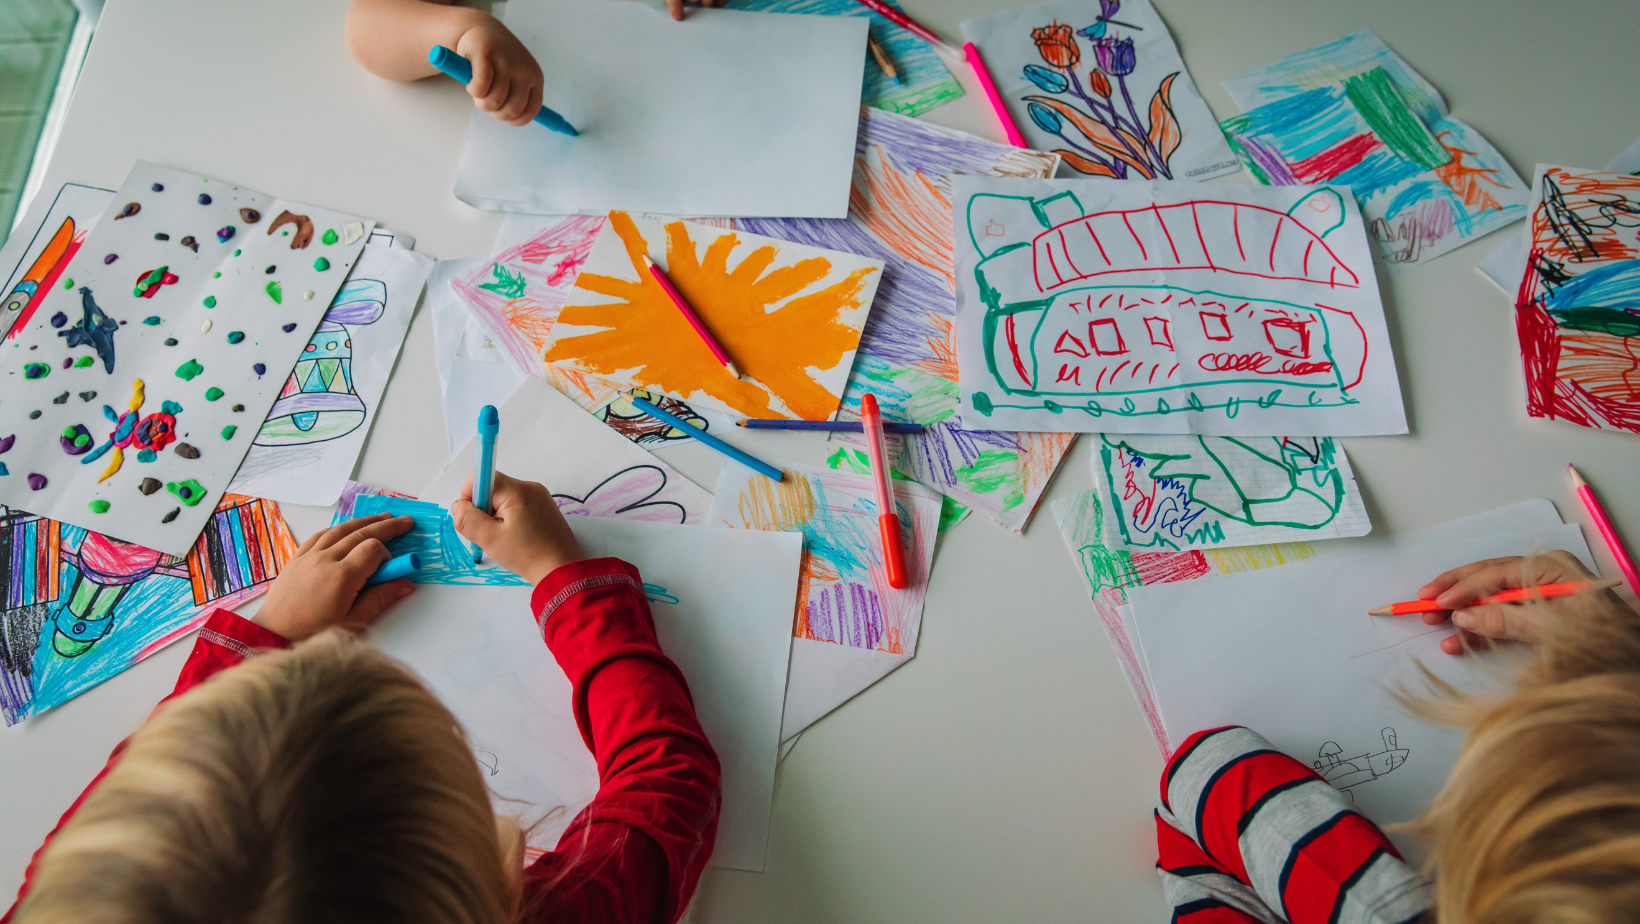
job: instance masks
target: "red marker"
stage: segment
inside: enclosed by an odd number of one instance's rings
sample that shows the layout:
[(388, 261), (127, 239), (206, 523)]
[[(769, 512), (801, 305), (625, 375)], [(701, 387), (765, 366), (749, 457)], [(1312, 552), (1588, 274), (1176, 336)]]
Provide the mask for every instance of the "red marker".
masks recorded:
[(904, 589), (909, 582), (903, 550), (900, 539), (900, 530), (889, 473), (881, 413), (874, 394), (866, 393), (861, 400), (861, 414), (872, 471), (876, 484), (879, 508), (879, 525), (889, 584), (896, 589)]
[(643, 258), (646, 266), (651, 274), (716, 358), (732, 376), (739, 379), (740, 373), (725, 350), (716, 340), (700, 319), (653, 261), (645, 254)]

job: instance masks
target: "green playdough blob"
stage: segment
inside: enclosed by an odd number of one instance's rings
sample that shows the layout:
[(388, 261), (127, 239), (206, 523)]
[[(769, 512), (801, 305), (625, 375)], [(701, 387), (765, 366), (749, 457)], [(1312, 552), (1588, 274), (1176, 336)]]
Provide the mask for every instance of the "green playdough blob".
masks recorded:
[(230, 331), (227, 335), (226, 339), (229, 344), (237, 344), (241, 342), (245, 339), (244, 333), (240, 331)]
[(25, 379), (40, 379), (49, 375), (50, 369), (49, 365), (42, 363), (29, 363), (24, 366)]
[(334, 229), (327, 229), (321, 237), (322, 243), (326, 245), (333, 245), (339, 240), (338, 235)]
[(74, 364), (74, 368), (85, 368), (93, 365), (95, 361), (94, 357), (90, 356), (81, 356)]
[(224, 393), (220, 388), (214, 386), (209, 388), (205, 394), (206, 399), (209, 401), (215, 401), (222, 397)]
[(162, 322), (159, 316), (149, 316), (143, 320), (142, 324), (149, 326), (156, 326)]
[(266, 283), (265, 290), (269, 297), (277, 304), (282, 304), (282, 290), (279, 282), (277, 280)]
[(156, 451), (152, 449), (143, 449), (137, 455), (138, 461), (142, 463), (150, 463), (156, 461), (158, 456)]
[(206, 491), (195, 478), (180, 482), (170, 482), (166, 483), (166, 489), (180, 500), (184, 505), (192, 507), (198, 504), (206, 495)]
[(176, 376), (185, 380), (190, 381), (199, 374), (203, 372), (203, 367), (194, 359), (190, 359), (176, 370)]
[(99, 499), (89, 502), (88, 507), (94, 513), (101, 514), (110, 509), (110, 502)]
[(331, 265), (327, 258), (321, 256), (316, 259), (314, 263), (314, 269), (317, 271), (325, 271), (329, 269)]
[(203, 302), (204, 306), (208, 308), (215, 308), (217, 301), (214, 296), (207, 296)]
[(74, 286), (74, 280), (71, 278), (66, 278), (63, 285), (63, 290), (71, 290)]
[(222, 428), (221, 435), (224, 440), (231, 440), (236, 432), (238, 426), (234, 425), (229, 425)]

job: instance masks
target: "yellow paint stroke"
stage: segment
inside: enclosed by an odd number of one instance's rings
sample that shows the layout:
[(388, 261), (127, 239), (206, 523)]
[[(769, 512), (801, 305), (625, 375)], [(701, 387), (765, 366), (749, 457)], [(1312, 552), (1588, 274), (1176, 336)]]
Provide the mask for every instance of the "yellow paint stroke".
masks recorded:
[(954, 245), (951, 202), (918, 170), (907, 176), (893, 166), (886, 151), (879, 146), (879, 167), (874, 169), (861, 157), (856, 158), (855, 174), (850, 193), (850, 213), (894, 249), (944, 278), (949, 288), (955, 292)]
[(1312, 557), (1316, 554), (1307, 542), (1290, 542), (1203, 550), (1204, 554), (1219, 573), (1227, 574), (1258, 570)]
[[(120, 446), (116, 445), (111, 448), (109, 464), (97, 479), (98, 484), (107, 479), (120, 470), (123, 464), (123, 452)], [(145, 399), (145, 383), (141, 378), (133, 379), (133, 396), (128, 407), (129, 411), (135, 413), (140, 409)]]
[[(564, 306), (558, 318), (565, 324), (605, 329), (556, 341), (543, 357), (549, 363), (567, 361), (594, 375), (614, 375), (628, 369), (638, 384), (684, 398), (701, 392), (750, 417), (794, 416), (800, 419), (824, 420), (836, 411), (840, 398), (810, 375), (809, 369), (832, 369), (858, 345), (862, 329), (842, 320), (862, 308), (862, 288), (875, 267), (860, 268), (821, 291), (793, 297), (833, 273), (831, 260), (817, 256), (773, 269), (780, 253), (776, 246), (758, 247), (730, 270), (727, 262), (741, 240), (733, 231), (715, 236), (700, 257), (684, 222), (666, 224), (666, 274), (750, 381), (733, 378), (720, 364), (641, 263), (649, 245), (627, 212), (610, 212), (610, 225), (624, 243), (635, 281), (583, 271), (577, 288), (611, 297), (609, 303)], [(783, 403), (789, 414), (772, 407), (771, 395)]]

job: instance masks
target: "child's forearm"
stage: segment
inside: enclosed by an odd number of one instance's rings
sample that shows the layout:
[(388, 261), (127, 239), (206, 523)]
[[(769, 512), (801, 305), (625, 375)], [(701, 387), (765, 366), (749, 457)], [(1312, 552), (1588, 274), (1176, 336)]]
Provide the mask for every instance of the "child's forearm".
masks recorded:
[(428, 0), (352, 0), (347, 18), (345, 32), (350, 54), (374, 75), (397, 81), (410, 81), (434, 75), (437, 71), (428, 61), (428, 52), (434, 44), (441, 44), (454, 49), (464, 33), (489, 18), (489, 13)]

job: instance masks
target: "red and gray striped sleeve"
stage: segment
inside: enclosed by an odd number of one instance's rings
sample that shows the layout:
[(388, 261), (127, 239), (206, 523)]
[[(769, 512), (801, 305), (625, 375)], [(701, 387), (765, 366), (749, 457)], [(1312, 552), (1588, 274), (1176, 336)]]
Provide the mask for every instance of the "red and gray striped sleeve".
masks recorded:
[[(1161, 805), (1157, 812), (1160, 858), (1158, 866), (1175, 908), (1175, 920), (1289, 921), (1293, 924), (1403, 924), (1418, 919), (1432, 902), (1429, 886), (1400, 856), (1385, 834), (1354, 809), (1350, 797), (1332, 788), (1308, 767), (1278, 751), (1261, 735), (1240, 726), (1201, 731), (1187, 739), (1170, 760), (1161, 782)], [(1224, 917), (1231, 909), (1245, 917)]]

